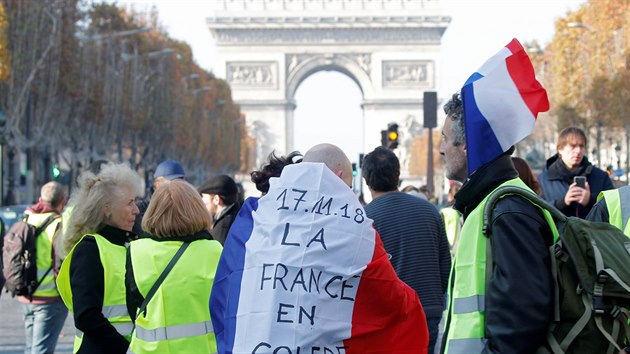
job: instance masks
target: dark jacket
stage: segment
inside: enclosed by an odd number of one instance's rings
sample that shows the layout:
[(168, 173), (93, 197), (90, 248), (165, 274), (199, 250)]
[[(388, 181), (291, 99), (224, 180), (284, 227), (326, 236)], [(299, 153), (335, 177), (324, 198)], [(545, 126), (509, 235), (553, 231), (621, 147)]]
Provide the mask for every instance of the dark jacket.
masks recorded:
[(143, 217), (147, 209), (150, 202), (150, 195), (149, 197), (141, 199), (136, 202), (139, 212), (136, 217), (132, 231), (135, 236), (136, 234), (136, 238), (148, 236), (148, 234), (143, 230), (141, 225)]
[[(540, 210), (535, 206), (519, 196), (506, 196), (497, 202), (492, 214), (493, 268), (487, 288), (485, 303), (486, 346), (483, 353), (534, 353), (544, 342), (547, 330), (552, 320), (553, 300), (553, 290), (548, 249), (553, 239), (552, 233)], [(477, 170), (456, 195), (455, 208), (467, 217), (489, 193), (502, 183), (518, 176), (509, 155), (505, 154)]]
[[(104, 296), (104, 270), (100, 258), (98, 246), (93, 237), (85, 237), (75, 246), (70, 267), (70, 281), (73, 300), (75, 327), (85, 333), (78, 353), (126, 353), (129, 343), (123, 336), (119, 334), (116, 330), (102, 314), (102, 308)], [(122, 246), (131, 239), (132, 233), (109, 226), (106, 226), (97, 233), (114, 244)]]
[[(127, 308), (131, 318), (135, 322), (136, 315), (137, 311), (141, 306), (144, 301), (144, 297), (140, 292), (137, 286), (134, 275), (131, 260), (131, 252), (128, 251), (127, 253), (125, 269), (126, 268), (125, 278), (126, 292), (126, 298)], [(201, 231), (193, 235), (179, 237), (161, 238), (150, 236), (151, 239), (157, 242), (170, 241), (192, 242), (198, 240), (213, 240), (212, 236), (206, 231)], [(210, 287), (213, 284), (209, 284)]]
[[(598, 195), (601, 191), (612, 189), (614, 188), (611, 180), (607, 173), (594, 166), (584, 157), (579, 167), (576, 171), (571, 172), (557, 154), (547, 160), (546, 167), (538, 177), (538, 180), (541, 186), (543, 198), (552, 204), (567, 216), (576, 216), (581, 218), (585, 218), (595, 203)], [(576, 202), (566, 205), (564, 199), (569, 187), (573, 182), (574, 176), (586, 176), (590, 189), (591, 196), (588, 204), (584, 206)]]
[(434, 205), (427, 201), (403, 192), (392, 192), (380, 196), (372, 200), (365, 208), (366, 215), (374, 221), (374, 227), (380, 236), (386, 251), (391, 256), (390, 260), (399, 278), (412, 288), (418, 293), (426, 317), (441, 317), (445, 306), (444, 300), (448, 285), (448, 281), (451, 265), (451, 256), (448, 242), (441, 217)]
[(607, 205), (605, 198), (601, 198), (593, 207), (590, 211), (585, 220), (601, 222), (610, 223), (610, 218)]
[(224, 209), (222, 213), (213, 222), (212, 232), (211, 233), (214, 239), (218, 241), (223, 245), (224, 245), (228, 232), (237, 215), (239, 211), (239, 204), (235, 203)]

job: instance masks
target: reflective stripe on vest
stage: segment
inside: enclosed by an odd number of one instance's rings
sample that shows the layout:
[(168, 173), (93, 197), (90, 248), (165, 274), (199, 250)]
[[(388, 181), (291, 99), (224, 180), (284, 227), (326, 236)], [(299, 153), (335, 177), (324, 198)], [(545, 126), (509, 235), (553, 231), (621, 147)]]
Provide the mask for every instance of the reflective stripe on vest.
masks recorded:
[(126, 305), (112, 305), (108, 306), (103, 306), (102, 310), (102, 314), (107, 318), (110, 318), (122, 316), (128, 316), (128, 310)]
[[(449, 289), (449, 301), (447, 313), (446, 345), (443, 352), (449, 354), (465, 354), (481, 353), (485, 344), (485, 310), (486, 272), (486, 238), (482, 233), (484, 206), (491, 193), (488, 194), (467, 217), (461, 231), (458, 248), (456, 252), (449, 281), (452, 285)], [(515, 186), (531, 191), (518, 177), (506, 182), (499, 186)], [(545, 218), (553, 227), (554, 237), (558, 237), (553, 220), (547, 211), (542, 211)]]
[(135, 336), (139, 339), (149, 342), (161, 341), (171, 339), (176, 339), (188, 337), (191, 337), (213, 333), (213, 329), (211, 321), (165, 327), (158, 328), (150, 330), (137, 326), (136, 329)]
[(481, 353), (485, 346), (486, 340), (477, 338), (466, 338), (464, 339), (457, 339), (449, 340), (449, 354), (462, 354)]
[[(131, 334), (134, 328), (134, 327), (133, 323), (112, 323), (112, 325), (116, 330), (118, 333), (124, 336), (127, 336)], [(76, 329), (75, 333), (76, 337), (81, 338), (82, 338), (83, 334), (82, 330)]]
[(453, 301), (453, 314), (459, 314), (475, 312), (481, 312), (485, 311), (485, 295), (475, 295), (470, 297), (460, 298), (455, 298)]

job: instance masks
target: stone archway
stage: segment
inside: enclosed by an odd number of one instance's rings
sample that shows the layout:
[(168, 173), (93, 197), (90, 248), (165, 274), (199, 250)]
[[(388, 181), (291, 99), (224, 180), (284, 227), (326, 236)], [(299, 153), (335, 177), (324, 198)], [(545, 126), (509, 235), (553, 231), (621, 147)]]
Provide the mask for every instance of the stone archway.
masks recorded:
[[(207, 19), (207, 24), (217, 43), (217, 66), (214, 73), (231, 84), (232, 94), (246, 116), (249, 128), (257, 143), (256, 152), (257, 165), (273, 150), (283, 154), (293, 149), (294, 127), (295, 93), (301, 82), (318, 70), (335, 70), (345, 74), (357, 83), (363, 95), (363, 151), (368, 152), (380, 144), (380, 132), (390, 122), (409, 125), (408, 119), (422, 122), (423, 91), (436, 91), (441, 39), (450, 21), (449, 17), (441, 16), (439, 0), (216, 0), (215, 15)], [(401, 132), (402, 145), (398, 152), (403, 161), (406, 155), (404, 140), (412, 138), (413, 132)]]

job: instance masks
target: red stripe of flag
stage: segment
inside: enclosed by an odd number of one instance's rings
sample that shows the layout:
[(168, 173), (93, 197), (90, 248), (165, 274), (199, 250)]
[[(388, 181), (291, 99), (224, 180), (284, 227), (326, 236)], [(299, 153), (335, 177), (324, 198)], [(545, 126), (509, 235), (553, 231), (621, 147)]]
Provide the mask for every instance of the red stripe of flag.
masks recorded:
[(536, 79), (533, 67), (531, 61), (518, 40), (513, 39), (506, 47), (514, 54), (506, 58), (507, 69), (519, 92), (522, 98), (534, 117), (537, 118), (538, 113), (549, 110), (549, 103), (546, 91)]
[(387, 353), (414, 354), (426, 354), (428, 350), (428, 343), (429, 339), (425, 315), (415, 291), (399, 279), (385, 252), (380, 236), (376, 233), (376, 239), (374, 252), (372, 260), (362, 274), (357, 291), (353, 310), (351, 338), (344, 341), (346, 354), (383, 354)]

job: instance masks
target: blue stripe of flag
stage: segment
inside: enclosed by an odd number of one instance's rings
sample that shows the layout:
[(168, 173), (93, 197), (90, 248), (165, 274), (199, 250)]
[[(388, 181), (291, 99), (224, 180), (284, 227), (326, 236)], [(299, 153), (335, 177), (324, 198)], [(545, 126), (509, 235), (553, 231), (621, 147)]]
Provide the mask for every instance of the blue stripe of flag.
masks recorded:
[[(248, 198), (243, 205), (229, 231), (216, 273), (210, 300), (211, 316), (219, 353), (233, 353), (238, 306), (238, 302), (240, 297), (241, 285), (245, 260), (246, 244), (251, 236), (253, 228), (252, 212), (258, 209), (258, 198)], [(226, 337), (224, 333), (230, 333), (231, 337)]]

